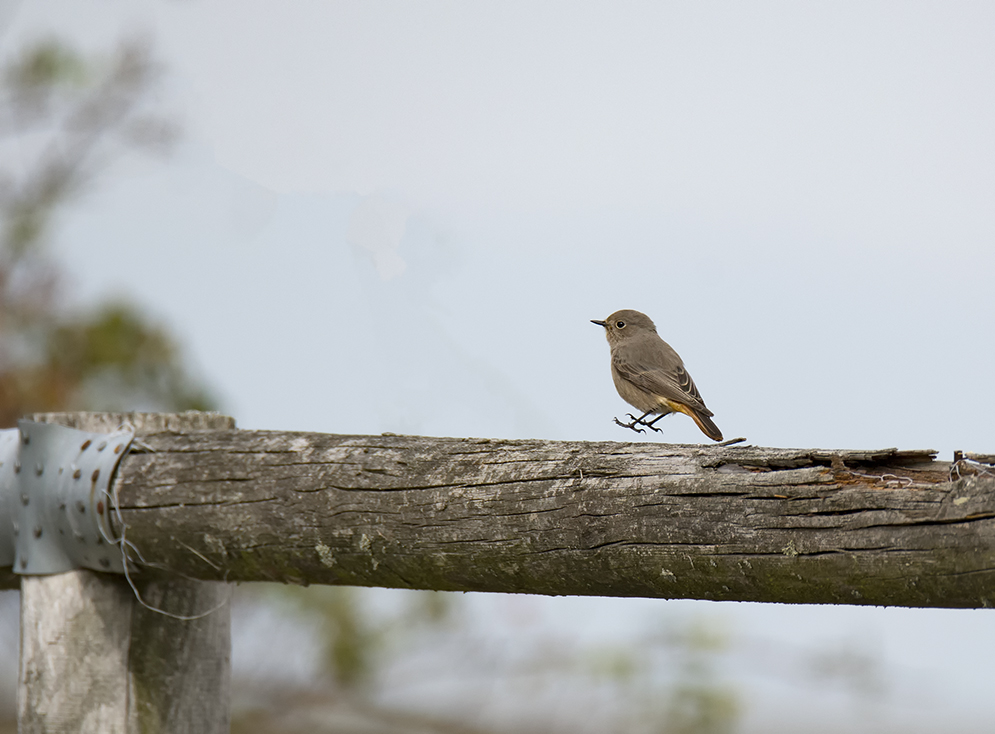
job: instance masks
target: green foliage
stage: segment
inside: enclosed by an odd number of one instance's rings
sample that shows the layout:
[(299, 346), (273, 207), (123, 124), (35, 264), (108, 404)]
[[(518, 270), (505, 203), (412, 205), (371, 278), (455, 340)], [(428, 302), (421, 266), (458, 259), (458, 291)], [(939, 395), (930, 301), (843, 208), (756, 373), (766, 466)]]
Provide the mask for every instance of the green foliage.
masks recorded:
[(637, 676), (646, 674), (646, 664), (634, 651), (626, 647), (601, 646), (586, 652), (584, 670), (596, 678), (605, 679), (627, 684), (634, 680)]
[(52, 332), (48, 344), (47, 364), (59, 373), (75, 375), (78, 381), (77, 399), (86, 404), (99, 405), (101, 409), (116, 410), (132, 409), (136, 406), (150, 409), (207, 410), (212, 407), (212, 399), (187, 374), (181, 362), (178, 346), (166, 330), (142, 317), (133, 307), (125, 303), (117, 302), (108, 304), (80, 319), (60, 322)]
[(727, 648), (728, 640), (723, 629), (714, 622), (710, 623), (697, 621), (669, 636), (671, 644), (680, 652), (681, 661), (676, 682), (668, 695), (664, 718), (666, 724), (665, 731), (674, 734), (730, 734), (734, 731), (739, 714), (739, 703), (734, 689), (718, 680), (714, 669), (715, 657)]
[(368, 609), (369, 597), (366, 589), (340, 586), (321, 586), (303, 587), (282, 586), (270, 588), (271, 597), (281, 604), (289, 605), (316, 624), (319, 637), (323, 646), (326, 671), (339, 687), (356, 690), (371, 682), (377, 670), (378, 656), (420, 629), (442, 624), (449, 620), (452, 610), (453, 597), (445, 592), (404, 591), (405, 603), (391, 615), (372, 615)]
[(618, 731), (657, 732), (664, 734), (733, 734), (741, 714), (740, 702), (734, 686), (721, 680), (717, 670), (723, 655), (729, 647), (729, 638), (719, 619), (700, 618), (689, 621), (667, 620), (664, 634), (645, 636), (638, 647), (627, 644), (594, 647), (587, 655), (582, 670), (593, 677), (614, 685), (617, 698), (626, 702), (622, 707), (625, 712)]
[(338, 683), (345, 687), (356, 687), (367, 679), (372, 670), (371, 653), (376, 647), (380, 636), (377, 630), (366, 626), (355, 596), (356, 590), (349, 587), (315, 588), (301, 594), (297, 599), (301, 605), (316, 612), (325, 645), (325, 656), (328, 668)]
[(713, 684), (684, 684), (674, 689), (667, 717), (668, 721), (666, 731), (672, 734), (728, 734), (733, 731), (738, 714), (738, 703), (733, 691)]
[(32, 91), (48, 94), (58, 85), (70, 84), (75, 85), (83, 84), (87, 75), (87, 62), (76, 52), (55, 39), (47, 39), (38, 43), (8, 66), (4, 81), (9, 87), (23, 94)]

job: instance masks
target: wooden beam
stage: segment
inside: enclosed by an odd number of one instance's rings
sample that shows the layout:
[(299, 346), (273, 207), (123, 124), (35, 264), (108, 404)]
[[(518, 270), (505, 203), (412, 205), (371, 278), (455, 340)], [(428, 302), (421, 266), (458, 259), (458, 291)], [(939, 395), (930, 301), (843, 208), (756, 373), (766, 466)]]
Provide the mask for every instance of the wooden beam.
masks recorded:
[(995, 468), (975, 461), (938, 462), (930, 451), (846, 451), (637, 443), (524, 441), (218, 430), (178, 433), (159, 415), (157, 432), (143, 436), (120, 466), (115, 484), (128, 539), (148, 563), (143, 577), (160, 580), (177, 573), (204, 580), (267, 581), (552, 594), (634, 596), (798, 603), (834, 603), (942, 607), (984, 607), (995, 602)]
[(155, 567), (203, 579), (338, 584), (448, 590), (932, 607), (980, 607), (995, 604), (995, 480), (990, 467), (963, 461), (955, 465), (936, 461), (930, 451), (843, 451), (639, 443), (523, 441), (245, 431), (206, 431), (186, 434), (160, 433), (146, 436), (120, 466), (117, 487), (128, 538)]

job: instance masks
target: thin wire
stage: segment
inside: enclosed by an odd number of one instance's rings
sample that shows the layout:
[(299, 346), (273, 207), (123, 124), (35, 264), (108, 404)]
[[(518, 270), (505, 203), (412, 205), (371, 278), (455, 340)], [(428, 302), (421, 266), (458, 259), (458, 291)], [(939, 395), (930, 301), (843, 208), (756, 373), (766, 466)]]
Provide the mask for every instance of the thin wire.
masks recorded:
[[(134, 543), (126, 539), (127, 526), (120, 511), (117, 483), (112, 476), (113, 495), (106, 489), (100, 490), (108, 501), (108, 518), (112, 510), (121, 529), (120, 537), (116, 539), (107, 535), (102, 523), (98, 523), (101, 534), (107, 542), (120, 548), (124, 575), (138, 603), (150, 611), (181, 621), (192, 621), (204, 618), (218, 611), (230, 603), (232, 594), (229, 588), (225, 598), (216, 606), (209, 610), (195, 615), (178, 615), (151, 605), (143, 599), (129, 571), (129, 564), (133, 563), (144, 566), (161, 568), (167, 570), (164, 566), (147, 562), (141, 552)], [(119, 465), (130, 451), (132, 444), (136, 444), (150, 452), (156, 451), (134, 437), (127, 444), (119, 461)], [(219, 567), (207, 560), (204, 556), (188, 546), (185, 546), (216, 569), (220, 570)], [(125, 421), (119, 428), (134, 431), (134, 427)], [(223, 582), (227, 584), (228, 570), (226, 570)], [(183, 574), (176, 574), (182, 577), (193, 580)], [(134, 558), (130, 553), (134, 552)]]
[[(948, 477), (949, 481), (958, 481), (966, 477), (961, 472), (961, 465), (966, 469), (971, 469), (973, 473), (966, 476), (977, 475), (981, 475), (995, 477), (995, 472), (988, 470), (983, 464), (965, 459), (958, 459), (951, 464)], [(956, 473), (956, 479), (953, 478)]]
[[(143, 600), (140, 593), (130, 575), (126, 559), (124, 570), (124, 575), (135, 596), (136, 600), (144, 607), (152, 611), (177, 620), (184, 621), (192, 621), (204, 618), (220, 610), (231, 601), (231, 590), (229, 589), (224, 599), (216, 606), (202, 613), (194, 615), (178, 615), (153, 606)], [(122, 547), (126, 544), (133, 549), (137, 551), (134, 545), (125, 539), (122, 534)], [(226, 571), (224, 582), (227, 582), (227, 573)]]
[(843, 465), (846, 472), (852, 475), (884, 482), (887, 484), (893, 483), (901, 485), (903, 489), (911, 487), (915, 482), (909, 477), (903, 477), (893, 474), (874, 475), (863, 473), (849, 468)]

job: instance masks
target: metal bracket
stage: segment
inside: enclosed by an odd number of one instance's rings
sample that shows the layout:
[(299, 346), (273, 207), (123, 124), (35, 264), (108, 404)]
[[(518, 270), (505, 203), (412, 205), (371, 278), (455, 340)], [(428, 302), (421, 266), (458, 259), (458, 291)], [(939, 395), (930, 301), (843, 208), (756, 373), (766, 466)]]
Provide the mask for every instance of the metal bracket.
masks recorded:
[(13, 566), (15, 557), (16, 492), (14, 466), (17, 459), (20, 437), (18, 429), (0, 430), (0, 567)]
[(114, 473), (134, 437), (134, 430), (128, 427), (109, 434), (87, 432), (58, 425), (21, 420), (17, 428), (0, 431), (0, 567), (12, 565), (15, 573), (40, 575), (59, 573), (78, 568), (124, 573), (123, 555), (111, 527), (112, 497), (109, 490)]

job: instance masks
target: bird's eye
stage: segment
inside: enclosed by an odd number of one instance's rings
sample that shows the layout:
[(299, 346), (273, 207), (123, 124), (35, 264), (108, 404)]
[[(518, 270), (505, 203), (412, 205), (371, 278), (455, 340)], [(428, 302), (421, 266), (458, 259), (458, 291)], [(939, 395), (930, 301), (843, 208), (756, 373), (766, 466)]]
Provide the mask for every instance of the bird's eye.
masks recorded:
[(624, 321), (619, 320), (615, 324), (617, 328), (621, 329), (625, 327), (625, 325), (626, 325)]

